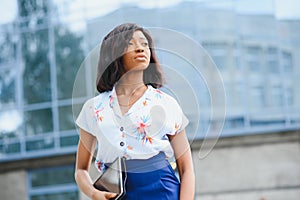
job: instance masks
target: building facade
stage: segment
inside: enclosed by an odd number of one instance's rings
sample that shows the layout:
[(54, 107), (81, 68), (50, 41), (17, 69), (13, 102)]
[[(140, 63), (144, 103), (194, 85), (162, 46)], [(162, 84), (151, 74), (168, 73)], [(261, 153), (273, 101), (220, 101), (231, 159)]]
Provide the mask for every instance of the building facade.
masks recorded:
[[(300, 96), (298, 91), (300, 72), (300, 20), (278, 20), (271, 14), (244, 14), (228, 8), (212, 7), (209, 3), (185, 2), (165, 8), (147, 9), (124, 3), (120, 8), (100, 17), (88, 18), (83, 15), (71, 15), (75, 12), (81, 13), (85, 6), (72, 11), (71, 1), (32, 1), (18, 0), (18, 15), (15, 21), (1, 26), (0, 31), (0, 126), (0, 192), (2, 199), (85, 199), (84, 195), (79, 192), (74, 180), (74, 165), (78, 133), (73, 122), (85, 100), (95, 95), (94, 82), (94, 72), (98, 46), (105, 34), (118, 24), (125, 22), (134, 22), (146, 27), (155, 32), (154, 27), (160, 27), (173, 31), (182, 38), (203, 46), (202, 53), (209, 56), (208, 61), (216, 67), (220, 73), (226, 97), (223, 103), (226, 108), (225, 119), (211, 117), (210, 109), (213, 108), (207, 84), (215, 82), (213, 77), (195, 76), (191, 62), (183, 57), (158, 48), (158, 55), (170, 82), (170, 93), (174, 92), (190, 122), (187, 131), (191, 143), (196, 174), (196, 199), (260, 199), (297, 199), (300, 195), (300, 113)], [(193, 90), (194, 100), (183, 98), (175, 92), (182, 91), (182, 86), (176, 82), (176, 78), (181, 78)], [(171, 48), (179, 46), (197, 60), (200, 56), (194, 52), (181, 40), (171, 41)], [(168, 40), (168, 35), (155, 40), (158, 47)], [(210, 128), (221, 124), (222, 131), (220, 136)], [(206, 150), (211, 153), (203, 157), (198, 155)], [(199, 110), (195, 109), (194, 104), (199, 104)], [(91, 176), (97, 176), (94, 168)], [(97, 11), (90, 8), (90, 12)]]

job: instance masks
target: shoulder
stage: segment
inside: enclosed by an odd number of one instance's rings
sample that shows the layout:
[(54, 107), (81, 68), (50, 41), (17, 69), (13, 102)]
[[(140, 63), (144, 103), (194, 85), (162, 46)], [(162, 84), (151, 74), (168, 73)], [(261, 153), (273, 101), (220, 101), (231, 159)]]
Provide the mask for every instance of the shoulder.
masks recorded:
[(110, 92), (104, 92), (102, 93), (101, 93), (94, 97), (90, 98), (86, 100), (83, 106), (83, 109), (92, 109), (96, 106), (97, 106), (103, 102), (104, 101), (108, 99), (109, 97)]
[(169, 94), (160, 89), (156, 88), (154, 88), (151, 86), (149, 86), (151, 93), (151, 94), (159, 99), (164, 100), (162, 101), (166, 101), (177, 102), (175, 98)]
[(160, 89), (152, 88), (154, 87), (150, 86), (150, 90), (151, 92), (152, 98), (159, 102), (159, 104), (163, 105), (168, 107), (175, 108), (179, 107), (179, 105), (177, 101), (174, 97), (169, 94), (168, 94)]

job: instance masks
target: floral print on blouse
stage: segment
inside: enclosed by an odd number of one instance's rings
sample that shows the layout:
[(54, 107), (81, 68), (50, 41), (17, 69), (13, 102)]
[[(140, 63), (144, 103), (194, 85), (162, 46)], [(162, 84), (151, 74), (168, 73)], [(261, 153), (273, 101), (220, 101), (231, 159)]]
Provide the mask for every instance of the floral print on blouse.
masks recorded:
[(147, 159), (163, 151), (167, 157), (173, 157), (173, 151), (169, 141), (167, 135), (173, 135), (184, 129), (188, 122), (179, 105), (174, 98), (158, 89), (156, 89), (149, 85), (147, 89), (143, 95), (138, 99), (123, 116), (121, 112), (116, 95), (115, 88), (108, 92), (101, 93), (97, 96), (88, 100), (84, 105), (76, 121), (78, 126), (97, 138), (98, 144), (97, 155), (95, 161), (96, 166), (99, 171), (105, 170), (105, 163), (110, 163), (118, 156), (123, 156), (129, 159)]

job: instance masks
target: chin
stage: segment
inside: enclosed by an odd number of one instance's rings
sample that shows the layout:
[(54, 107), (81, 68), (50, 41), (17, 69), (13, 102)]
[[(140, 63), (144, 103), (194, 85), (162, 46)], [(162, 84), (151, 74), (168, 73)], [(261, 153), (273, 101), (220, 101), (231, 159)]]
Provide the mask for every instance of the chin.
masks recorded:
[(142, 71), (148, 68), (148, 65), (144, 64), (141, 64), (137, 66), (129, 69), (128, 71)]

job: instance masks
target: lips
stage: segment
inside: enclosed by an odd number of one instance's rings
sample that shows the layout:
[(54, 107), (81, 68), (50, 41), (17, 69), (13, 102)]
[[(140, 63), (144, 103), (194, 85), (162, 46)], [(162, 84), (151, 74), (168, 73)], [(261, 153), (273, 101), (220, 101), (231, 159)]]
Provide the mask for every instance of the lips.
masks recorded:
[(135, 58), (136, 60), (143, 61), (147, 60), (147, 57), (144, 55), (137, 55)]

